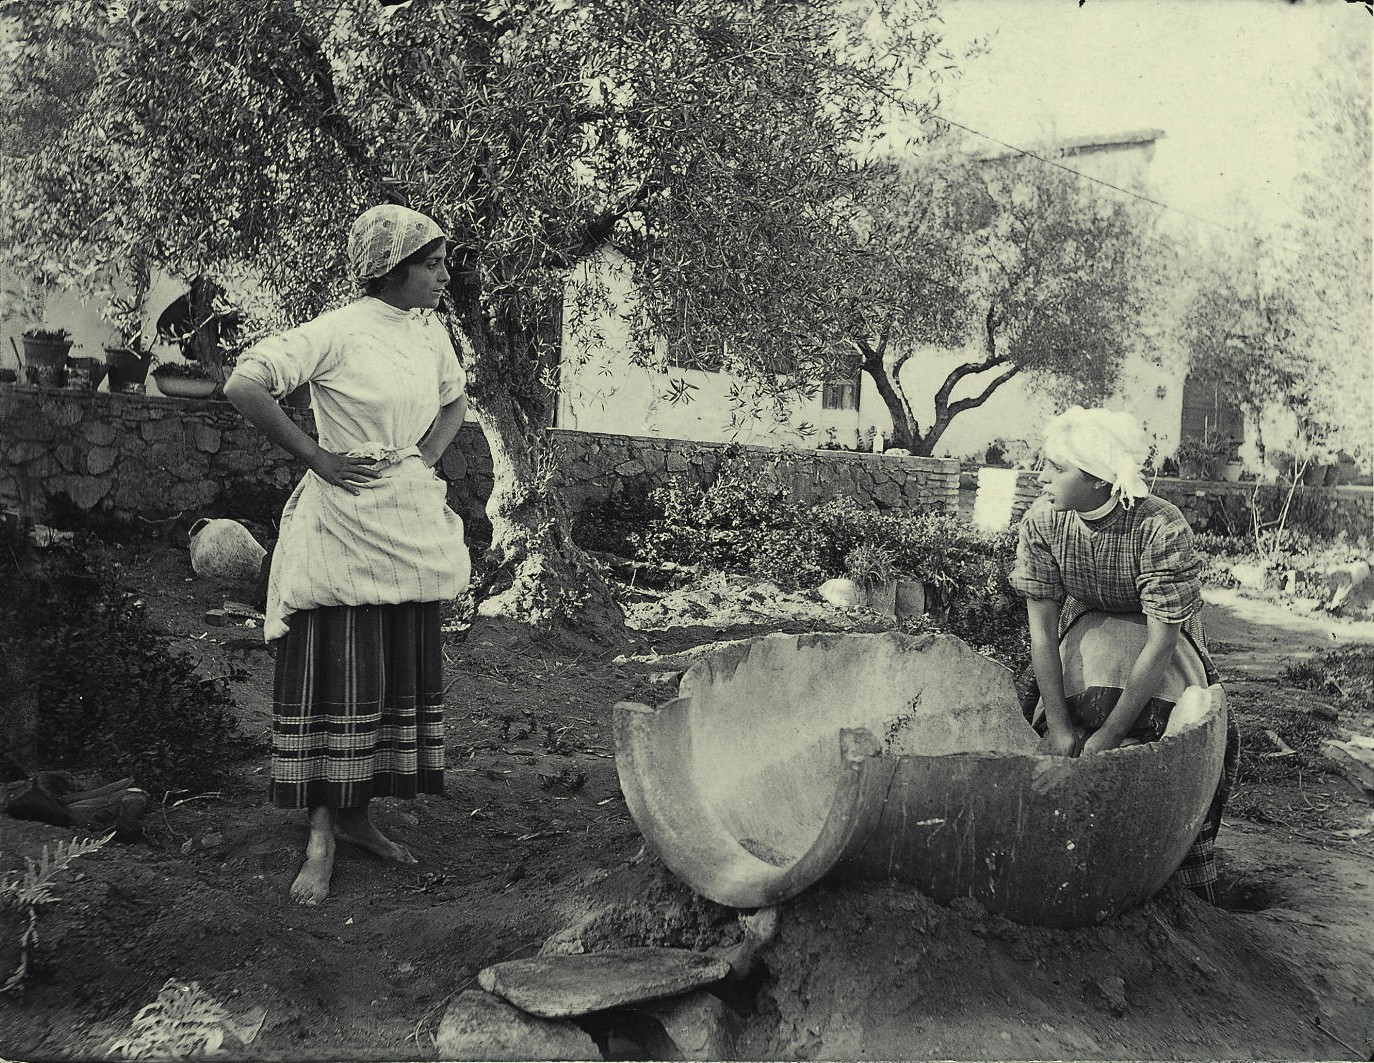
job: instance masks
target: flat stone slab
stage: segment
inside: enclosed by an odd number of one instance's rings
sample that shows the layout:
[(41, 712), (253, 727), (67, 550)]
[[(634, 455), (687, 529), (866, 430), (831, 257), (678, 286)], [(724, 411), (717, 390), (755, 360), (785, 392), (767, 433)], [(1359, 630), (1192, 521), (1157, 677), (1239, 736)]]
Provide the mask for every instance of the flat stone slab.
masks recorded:
[(446, 1010), (436, 1037), (436, 1058), (448, 1060), (484, 1060), (496, 1061), (519, 1060), (600, 1060), (602, 1056), (592, 1038), (578, 1026), (570, 1022), (535, 1017), (490, 994), (476, 990), (467, 990), (460, 994)]
[(592, 954), (547, 956), (503, 962), (481, 970), (478, 980), (483, 989), (498, 995), (533, 1015), (549, 1018), (577, 1016), (609, 1008), (662, 998), (704, 987), (725, 978), (730, 969), (727, 961), (691, 950), (647, 947), (611, 950)]
[(1367, 795), (1374, 794), (1374, 737), (1355, 735), (1348, 741), (1327, 740), (1322, 743), (1321, 752), (1329, 760), (1333, 761), (1347, 780), (1355, 787)]

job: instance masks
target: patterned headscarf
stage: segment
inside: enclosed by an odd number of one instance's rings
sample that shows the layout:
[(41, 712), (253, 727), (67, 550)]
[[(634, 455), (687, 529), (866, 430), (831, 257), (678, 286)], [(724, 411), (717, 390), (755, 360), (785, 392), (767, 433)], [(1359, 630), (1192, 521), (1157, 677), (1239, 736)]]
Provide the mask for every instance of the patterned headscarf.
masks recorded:
[(1129, 509), (1137, 498), (1149, 495), (1149, 489), (1140, 475), (1140, 469), (1148, 455), (1150, 443), (1136, 418), (1125, 412), (1098, 408), (1089, 410), (1074, 406), (1050, 421), (1045, 430), (1044, 454), (1056, 464), (1075, 467), (1110, 484), (1113, 496)]
[(438, 225), (426, 215), (399, 205), (385, 204), (372, 207), (359, 216), (352, 225), (348, 241), (348, 258), (353, 275), (360, 281), (382, 276), (404, 259), (431, 241), (445, 235)]

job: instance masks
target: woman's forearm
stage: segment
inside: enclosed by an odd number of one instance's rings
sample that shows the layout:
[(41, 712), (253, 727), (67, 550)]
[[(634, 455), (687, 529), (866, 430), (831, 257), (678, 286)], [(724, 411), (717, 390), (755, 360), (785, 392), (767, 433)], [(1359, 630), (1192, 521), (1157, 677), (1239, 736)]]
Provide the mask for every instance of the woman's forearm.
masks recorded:
[(466, 395), (462, 396), (441, 408), (439, 413), (429, 430), (419, 444), (423, 460), (432, 467), (436, 466), (447, 448), (453, 441), (466, 419), (467, 404)]
[(1063, 673), (1058, 640), (1059, 603), (1048, 599), (1028, 599), (1027, 606), (1031, 645), (1031, 661), (1049, 727), (1055, 730), (1068, 730), (1071, 726), (1063, 689)]
[(267, 390), (255, 381), (231, 375), (223, 388), (226, 399), (253, 425), (272, 441), (309, 467), (321, 449), (317, 443), (291, 419)]
[(1101, 729), (1104, 738), (1115, 744), (1123, 740), (1130, 731), (1143, 709), (1158, 692), (1177, 645), (1180, 625), (1147, 619), (1148, 629), (1146, 644), (1132, 666), (1125, 689)]

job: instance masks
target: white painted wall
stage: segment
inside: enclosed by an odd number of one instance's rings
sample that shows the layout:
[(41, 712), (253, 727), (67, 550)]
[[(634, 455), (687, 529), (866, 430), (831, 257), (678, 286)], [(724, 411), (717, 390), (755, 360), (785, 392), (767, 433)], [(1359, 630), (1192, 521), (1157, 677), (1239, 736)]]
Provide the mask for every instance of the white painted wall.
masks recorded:
[[(562, 380), (557, 423), (560, 427), (599, 432), (814, 448), (830, 439), (849, 447), (860, 445), (874, 432), (889, 440), (893, 423), (870, 377), (862, 375), (858, 410), (822, 410), (820, 396), (798, 402), (789, 419), (780, 422), (768, 417), (732, 428), (728, 396), (732, 379), (724, 374), (696, 370), (647, 368), (631, 364), (628, 317), (634, 313), (629, 264), (618, 252), (609, 251), (577, 267), (565, 302)], [(936, 447), (936, 456), (981, 458), (994, 439), (1012, 442), (1011, 455), (1038, 447), (1043, 424), (1055, 410), (1051, 397), (1019, 377), (1001, 387), (984, 406), (957, 416)], [(1137, 359), (1127, 363), (1120, 392), (1108, 404), (1135, 412), (1161, 440), (1161, 453), (1171, 453), (1177, 442), (1182, 388), (1181, 370), (1160, 368)], [(953, 366), (981, 356), (975, 340), (963, 351), (923, 348), (903, 369), (902, 382), (923, 426), (932, 422), (934, 395)], [(1070, 156), (1064, 161), (1081, 172), (1133, 188), (1143, 185), (1155, 145), (1147, 143), (1108, 147)], [(574, 288), (579, 284), (606, 289), (611, 310), (588, 329), (574, 325)], [(691, 401), (670, 402), (675, 378), (693, 386)], [(952, 398), (975, 394), (982, 378), (973, 376), (962, 381)], [(814, 434), (797, 431), (802, 423), (816, 427)]]
[[(561, 378), (557, 427), (594, 432), (810, 448), (826, 441), (831, 428), (837, 441), (852, 447), (856, 443), (860, 417), (855, 410), (822, 410), (820, 395), (799, 402), (788, 419), (780, 422), (767, 415), (732, 427), (729, 397), (731, 378), (724, 374), (690, 369), (656, 369), (632, 364), (629, 320), (634, 311), (629, 263), (613, 249), (587, 260), (574, 272), (565, 304)], [(590, 328), (576, 327), (573, 308), (576, 285), (604, 286), (611, 309)], [(694, 388), (689, 401), (670, 402), (674, 380), (684, 380)], [(808, 422), (816, 431), (804, 436), (797, 428)]]

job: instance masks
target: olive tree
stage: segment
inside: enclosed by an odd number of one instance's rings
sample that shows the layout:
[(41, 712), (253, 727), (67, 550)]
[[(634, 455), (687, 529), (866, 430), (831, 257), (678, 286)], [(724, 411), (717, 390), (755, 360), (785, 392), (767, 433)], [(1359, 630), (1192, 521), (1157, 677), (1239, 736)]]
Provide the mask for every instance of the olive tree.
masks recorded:
[[(378, 201), (398, 201), (433, 215), (452, 237), (450, 320), (463, 335), (473, 410), (486, 434), (494, 464), (492, 560), (508, 581), (491, 607), (538, 623), (599, 633), (619, 626), (620, 614), (604, 583), (569, 539), (567, 515), (549, 484), (550, 389), (557, 386), (557, 336), (571, 269), (610, 244), (630, 258), (641, 318), (632, 356), (645, 364), (660, 356), (654, 336), (673, 335), (716, 348), (728, 337), (728, 369), (775, 398), (832, 374), (843, 353), (844, 315), (828, 294), (853, 262), (851, 232), (838, 208), (867, 178), (853, 150), (897, 106), (920, 120), (935, 36), (930, 0), (415, 0), (391, 7), (368, 0), (267, 0), (249, 5), (203, 0), (13, 0), (4, 7), (4, 80), (12, 142), (41, 120), (52, 132), (6, 173), (2, 240), (11, 260), (77, 277), (138, 254), (183, 276), (225, 276), (247, 267), (272, 295), (276, 325), (303, 319), (341, 296), (345, 286), (344, 233), (358, 211)], [(596, 292), (567, 300), (576, 315), (598, 312)]]
[[(859, 228), (865, 252), (850, 293), (858, 364), (871, 375), (893, 421), (892, 445), (929, 455), (954, 418), (980, 408), (1000, 387), (1019, 375), (1051, 389), (1065, 402), (1097, 402), (1112, 389), (1125, 356), (1135, 347), (1151, 308), (1148, 297), (1166, 256), (1152, 219), (1132, 201), (1037, 159), (976, 159), (952, 147), (921, 158), (918, 165), (894, 163), (867, 188)], [(902, 374), (938, 347), (971, 350), (975, 356), (953, 367), (935, 387), (932, 420), (919, 423), (913, 396)]]
[(1282, 409), (1290, 415), (1282, 436), (1261, 441), (1289, 452), (1299, 464), (1329, 461), (1342, 450), (1368, 466), (1372, 456), (1371, 420), (1374, 397), (1374, 342), (1370, 339), (1374, 226), (1371, 217), (1371, 158), (1370, 47), (1367, 35), (1340, 39), (1310, 92), (1293, 219), (1266, 239), (1233, 236), (1197, 253), (1183, 337), (1196, 376), (1217, 383), (1262, 426), (1264, 412)]

